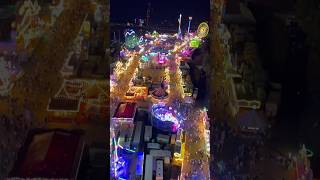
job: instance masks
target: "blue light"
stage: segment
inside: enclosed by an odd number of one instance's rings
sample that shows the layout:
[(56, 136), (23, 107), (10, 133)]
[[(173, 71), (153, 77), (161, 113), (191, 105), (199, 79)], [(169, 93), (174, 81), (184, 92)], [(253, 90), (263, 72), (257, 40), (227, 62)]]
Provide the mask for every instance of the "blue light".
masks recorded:
[(137, 155), (136, 171), (136, 175), (142, 175), (143, 173), (143, 167), (144, 157), (144, 153), (142, 152), (138, 152)]
[(130, 152), (134, 152), (133, 153), (136, 151), (129, 149), (124, 149)]
[(152, 52), (148, 54), (151, 56), (155, 56), (159, 54)]

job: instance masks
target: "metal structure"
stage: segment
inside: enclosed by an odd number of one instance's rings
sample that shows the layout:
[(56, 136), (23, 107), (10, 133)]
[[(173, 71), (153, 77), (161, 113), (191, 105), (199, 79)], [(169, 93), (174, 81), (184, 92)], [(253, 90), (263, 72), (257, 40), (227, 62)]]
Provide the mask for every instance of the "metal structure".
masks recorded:
[(188, 34), (190, 33), (190, 29), (192, 18), (193, 17), (189, 17), (189, 20), (188, 31), (187, 30)]

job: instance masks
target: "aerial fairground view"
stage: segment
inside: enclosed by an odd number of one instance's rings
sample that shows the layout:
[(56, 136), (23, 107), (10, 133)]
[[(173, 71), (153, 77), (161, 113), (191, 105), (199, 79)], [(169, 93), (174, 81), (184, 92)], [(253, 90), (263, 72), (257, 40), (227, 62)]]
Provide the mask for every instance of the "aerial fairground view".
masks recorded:
[[(303, 78), (296, 76), (294, 70), (306, 77), (305, 70), (298, 70), (303, 64), (297, 65), (296, 59), (305, 59), (308, 53), (303, 26), (300, 12), (305, 14), (306, 4), (287, 1), (283, 4), (273, 1), (205, 0), (193, 1), (189, 0), (161, 1), (123, 1), (111, 0), (110, 5), (110, 131), (110, 179), (142, 179), (146, 180), (159, 179), (231, 180), (254, 179), (273, 180), (284, 179), (288, 180), (315, 179), (319, 174), (319, 141), (314, 137), (319, 129), (319, 120), (307, 120), (306, 108), (300, 105), (306, 101), (307, 93), (302, 85)], [(305, 131), (312, 126), (309, 133)], [(293, 9), (296, 5), (301, 8)]]
[[(205, 43), (209, 30), (209, 25), (203, 21), (196, 30), (190, 30), (190, 25), (187, 32), (182, 32), (182, 14), (178, 16), (179, 27), (175, 32), (167, 33), (163, 30), (148, 32), (143, 30), (136, 33), (133, 29), (128, 29), (124, 35), (125, 42), (121, 46), (120, 54), (111, 65), (110, 78), (110, 109), (112, 115), (110, 129), (110, 175), (116, 179), (134, 179), (139, 178), (152, 179), (155, 169), (157, 179), (176, 179), (180, 177), (202, 179), (210, 179), (209, 167), (210, 149), (210, 138), (209, 121), (206, 107), (197, 101), (198, 89), (194, 86), (190, 76), (190, 68), (188, 64), (194, 51)], [(193, 18), (189, 17), (189, 26)]]
[(320, 180), (320, 70), (320, 12), (320, 1), (316, 0), (21, 0), (1, 0), (0, 5), (0, 180), (206, 180)]

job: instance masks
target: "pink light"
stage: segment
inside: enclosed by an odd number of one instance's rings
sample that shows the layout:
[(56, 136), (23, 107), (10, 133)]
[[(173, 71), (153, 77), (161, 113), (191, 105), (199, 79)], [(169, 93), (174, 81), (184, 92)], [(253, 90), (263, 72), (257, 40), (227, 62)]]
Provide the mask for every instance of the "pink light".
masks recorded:
[(174, 131), (177, 131), (178, 128), (176, 124), (175, 123), (172, 127), (173, 132)]
[(165, 55), (158, 55), (158, 63), (162, 64), (166, 62), (167, 60)]
[(190, 56), (192, 52), (191, 50), (183, 50), (182, 53), (183, 56)]

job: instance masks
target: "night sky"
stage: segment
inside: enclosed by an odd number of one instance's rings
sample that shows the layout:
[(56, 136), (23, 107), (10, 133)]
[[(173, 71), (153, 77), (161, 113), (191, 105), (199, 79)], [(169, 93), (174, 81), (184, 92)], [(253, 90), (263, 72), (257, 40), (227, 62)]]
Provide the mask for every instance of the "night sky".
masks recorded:
[(111, 22), (126, 22), (130, 21), (133, 22), (135, 18), (145, 18), (149, 1), (151, 4), (151, 22), (154, 24), (158, 24), (166, 20), (172, 23), (176, 23), (180, 13), (183, 15), (183, 21), (187, 21), (189, 16), (193, 16), (193, 22), (197, 22), (208, 21), (209, 17), (210, 1), (208, 0), (111, 0), (110, 4), (111, 18)]

